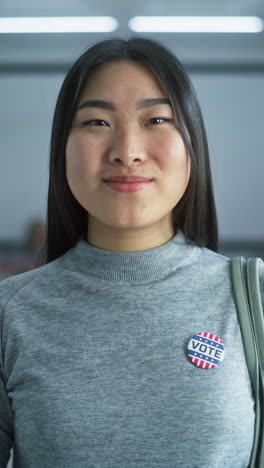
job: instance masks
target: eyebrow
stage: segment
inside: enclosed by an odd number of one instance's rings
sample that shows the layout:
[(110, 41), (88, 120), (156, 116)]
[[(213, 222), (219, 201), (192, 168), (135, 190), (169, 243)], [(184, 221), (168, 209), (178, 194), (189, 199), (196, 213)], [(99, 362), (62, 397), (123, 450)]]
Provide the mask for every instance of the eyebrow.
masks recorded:
[[(78, 106), (77, 111), (78, 111), (86, 107), (93, 107), (105, 109), (113, 111), (117, 110), (113, 103), (107, 101), (95, 99), (91, 99), (93, 100), (87, 100)], [(145, 99), (141, 100), (136, 103), (136, 109), (140, 109), (158, 105), (162, 104), (166, 104), (172, 107), (171, 104), (170, 100), (166, 98), (148, 98), (150, 99)]]

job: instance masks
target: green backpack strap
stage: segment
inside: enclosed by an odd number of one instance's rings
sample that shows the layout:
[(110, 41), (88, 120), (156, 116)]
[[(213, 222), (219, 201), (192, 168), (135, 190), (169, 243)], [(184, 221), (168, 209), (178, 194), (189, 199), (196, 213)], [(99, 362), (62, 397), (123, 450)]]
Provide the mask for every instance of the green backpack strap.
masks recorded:
[(259, 447), (258, 448), (258, 467), (264, 467), (264, 314), (262, 306), (262, 301), (259, 280), (258, 265), (263, 261), (259, 258), (250, 258), (247, 263), (248, 292), (253, 325), (258, 356), (259, 364), (259, 383), (260, 415)]
[(263, 261), (259, 258), (251, 258), (246, 261), (243, 257), (239, 258), (235, 258), (231, 260), (231, 273), (234, 298), (237, 310), (244, 348), (246, 360), (251, 381), (255, 399), (255, 422), (254, 439), (249, 468), (259, 468), (264, 467), (264, 429), (263, 425), (264, 421), (264, 318), (260, 290), (258, 268), (259, 262)]

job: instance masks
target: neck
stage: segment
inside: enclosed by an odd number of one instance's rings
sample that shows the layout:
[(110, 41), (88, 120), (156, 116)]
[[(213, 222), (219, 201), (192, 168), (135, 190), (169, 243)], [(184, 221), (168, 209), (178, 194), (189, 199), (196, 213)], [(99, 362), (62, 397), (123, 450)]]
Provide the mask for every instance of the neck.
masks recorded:
[(172, 224), (169, 223), (163, 224), (162, 229), (160, 225), (155, 227), (153, 226), (135, 229), (115, 229), (110, 226), (103, 225), (94, 219), (89, 220), (87, 242), (97, 248), (114, 252), (133, 252), (142, 251), (158, 247), (166, 243), (175, 235)]

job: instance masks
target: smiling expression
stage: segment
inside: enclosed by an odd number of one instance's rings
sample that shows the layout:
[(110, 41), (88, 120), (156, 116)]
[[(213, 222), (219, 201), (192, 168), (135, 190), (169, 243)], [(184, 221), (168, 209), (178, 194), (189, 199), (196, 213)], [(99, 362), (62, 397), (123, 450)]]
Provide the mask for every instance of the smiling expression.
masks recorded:
[[(80, 96), (66, 147), (66, 175), (70, 189), (77, 200), (89, 215), (89, 221), (109, 228), (127, 230), (150, 228), (161, 229), (172, 225), (171, 217), (172, 211), (182, 197), (187, 187), (190, 175), (190, 160), (180, 133), (177, 127), (170, 101), (150, 71), (142, 65), (131, 61), (121, 61), (102, 65), (91, 75)], [(142, 190), (134, 192), (118, 192), (104, 182), (106, 178), (116, 176), (121, 174), (134, 175), (153, 179), (152, 183), (146, 185)]]

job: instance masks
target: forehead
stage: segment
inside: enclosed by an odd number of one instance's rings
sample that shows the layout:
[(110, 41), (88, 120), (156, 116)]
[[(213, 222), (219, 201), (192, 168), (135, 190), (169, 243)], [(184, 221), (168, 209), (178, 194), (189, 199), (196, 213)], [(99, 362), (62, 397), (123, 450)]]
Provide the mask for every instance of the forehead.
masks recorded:
[(146, 94), (153, 96), (165, 97), (166, 94), (154, 74), (145, 66), (136, 62), (125, 60), (114, 62), (101, 65), (95, 70), (91, 74), (87, 80), (83, 88), (80, 99), (87, 96), (111, 98), (114, 96), (118, 97), (127, 96), (148, 97)]

